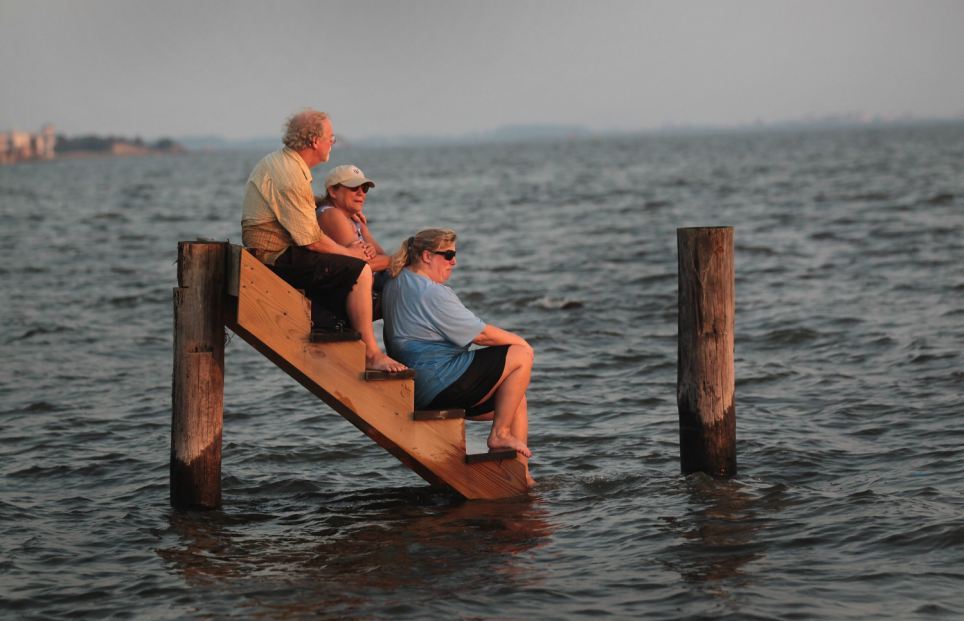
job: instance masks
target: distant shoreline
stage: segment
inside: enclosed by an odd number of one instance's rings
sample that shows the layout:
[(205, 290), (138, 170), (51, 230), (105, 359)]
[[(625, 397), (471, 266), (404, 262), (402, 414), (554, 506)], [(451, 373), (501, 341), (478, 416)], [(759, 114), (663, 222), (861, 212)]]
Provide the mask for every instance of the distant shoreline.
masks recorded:
[(157, 153), (171, 153), (184, 152), (185, 148), (175, 141), (168, 138), (164, 138), (148, 143), (138, 137), (132, 139), (124, 137), (88, 135), (71, 138), (59, 134), (54, 151), (55, 157), (77, 153), (88, 154), (122, 155), (122, 156), (143, 155)]
[(104, 136), (89, 134), (76, 137), (68, 137), (62, 134), (56, 134), (53, 125), (47, 124), (37, 133), (16, 131), (0, 132), (0, 165), (39, 161), (49, 161), (66, 158), (80, 158), (100, 156), (138, 156), (156, 154), (173, 154), (187, 152), (184, 146), (169, 138), (162, 138), (152, 142), (146, 142), (140, 137)]
[[(863, 129), (870, 130), (903, 127), (922, 127), (964, 124), (964, 117), (947, 118), (889, 119), (862, 120), (846, 118), (836, 118), (733, 125), (668, 125), (660, 127), (636, 129), (592, 129), (584, 126), (538, 125), (506, 126), (489, 131), (450, 135), (415, 134), (392, 136), (373, 136), (361, 138), (339, 137), (339, 143), (346, 146), (367, 147), (435, 146), (478, 144), (505, 144), (536, 141), (566, 141), (633, 136), (686, 136), (745, 133), (774, 132), (845, 131)], [(218, 136), (182, 136), (177, 139), (189, 152), (209, 152), (247, 150), (272, 150), (281, 147), (279, 137), (257, 137), (229, 139)]]
[(105, 158), (112, 157), (138, 157), (154, 155), (176, 155), (190, 152), (182, 147), (177, 149), (146, 149), (134, 151), (120, 151), (82, 150), (70, 151), (62, 153), (56, 153), (50, 161), (69, 159)]
[[(581, 126), (549, 125), (504, 126), (490, 131), (447, 136), (435, 135), (414, 135), (387, 137), (343, 138), (339, 141), (347, 147), (376, 148), (501, 144), (553, 141), (576, 141), (635, 136), (644, 137), (700, 136), (719, 134), (846, 131), (910, 127), (939, 127), (964, 123), (964, 117), (953, 118), (873, 120), (865, 121), (847, 118), (793, 121), (730, 126), (684, 125), (634, 130), (596, 130)], [(116, 157), (134, 157), (152, 155), (172, 155), (190, 153), (214, 153), (239, 150), (268, 151), (281, 147), (278, 137), (227, 139), (217, 136), (190, 136), (146, 142), (139, 138), (87, 135), (73, 138), (57, 135), (55, 149), (47, 156), (0, 158), (0, 165), (29, 162)]]
[(89, 150), (80, 150), (57, 153), (50, 157), (40, 158), (34, 157), (0, 162), (0, 166), (10, 166), (20, 164), (31, 164), (73, 160), (139, 157), (144, 157), (158, 155), (180, 155), (192, 152), (183, 148), (175, 149), (149, 149), (114, 152), (115, 151)]

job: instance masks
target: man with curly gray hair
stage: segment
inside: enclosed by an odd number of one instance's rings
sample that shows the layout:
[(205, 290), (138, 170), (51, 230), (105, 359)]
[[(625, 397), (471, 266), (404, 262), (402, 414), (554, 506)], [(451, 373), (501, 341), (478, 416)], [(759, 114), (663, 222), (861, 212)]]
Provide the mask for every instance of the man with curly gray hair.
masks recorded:
[(315, 213), (315, 200), (310, 169), (328, 160), (335, 138), (328, 114), (308, 108), (288, 119), (283, 140), (285, 147), (266, 156), (254, 168), (246, 183), (242, 213), (242, 242), (246, 248), (292, 286), (305, 290), (312, 303), (312, 341), (321, 341), (349, 337), (360, 338), (366, 347), (366, 368), (392, 372), (405, 370), (405, 366), (389, 357), (379, 348), (372, 328), (372, 291), (373, 277), (364, 245), (345, 247), (335, 242), (321, 231)]
[[(291, 117), (288, 121), (283, 141), (284, 145), (296, 151), (311, 147), (315, 139), (325, 136), (326, 126), (330, 129), (330, 121), (327, 113), (318, 111), (309, 108)], [(326, 157), (321, 161), (328, 161)]]

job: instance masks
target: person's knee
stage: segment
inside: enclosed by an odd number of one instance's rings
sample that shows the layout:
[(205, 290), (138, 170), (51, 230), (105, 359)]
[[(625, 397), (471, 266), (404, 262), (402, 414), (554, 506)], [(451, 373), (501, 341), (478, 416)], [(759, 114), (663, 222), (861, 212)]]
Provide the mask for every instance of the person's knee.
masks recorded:
[(358, 277), (356, 280), (356, 285), (370, 290), (372, 288), (373, 280), (373, 274), (369, 265), (365, 264)]
[(518, 368), (524, 368), (531, 369), (534, 361), (534, 350), (527, 344), (517, 344), (509, 346), (507, 354), (507, 361), (511, 363), (511, 366)]

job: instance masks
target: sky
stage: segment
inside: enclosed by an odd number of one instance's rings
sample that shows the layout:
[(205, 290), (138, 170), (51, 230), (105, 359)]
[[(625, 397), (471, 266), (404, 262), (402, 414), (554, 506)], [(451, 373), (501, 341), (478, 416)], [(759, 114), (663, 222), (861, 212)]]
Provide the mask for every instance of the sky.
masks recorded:
[(217, 135), (230, 139), (279, 136), (287, 116), (308, 106), (330, 113), (336, 134), (352, 137), (445, 136), (488, 131), (505, 125), (579, 125), (595, 131), (632, 131), (691, 125), (731, 126), (852, 114), (886, 118), (964, 118), (964, 0), (732, 0), (726, 1), (412, 0), (406, 1), (208, 0), (0, 0), (0, 130), (36, 131), (47, 122), (68, 135), (91, 133), (155, 138)]

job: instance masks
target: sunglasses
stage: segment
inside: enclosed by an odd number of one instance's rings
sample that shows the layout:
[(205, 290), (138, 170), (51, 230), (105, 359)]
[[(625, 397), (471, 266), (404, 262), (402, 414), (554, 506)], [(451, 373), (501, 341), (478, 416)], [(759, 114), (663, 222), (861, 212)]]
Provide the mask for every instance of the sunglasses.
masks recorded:
[(456, 251), (451, 249), (444, 251), (432, 251), (433, 254), (441, 256), (448, 261), (452, 261), (456, 256)]
[(363, 184), (354, 188), (340, 184), (331, 187), (345, 188), (353, 192), (358, 192), (359, 190), (366, 194), (367, 194), (371, 187), (367, 184)]

